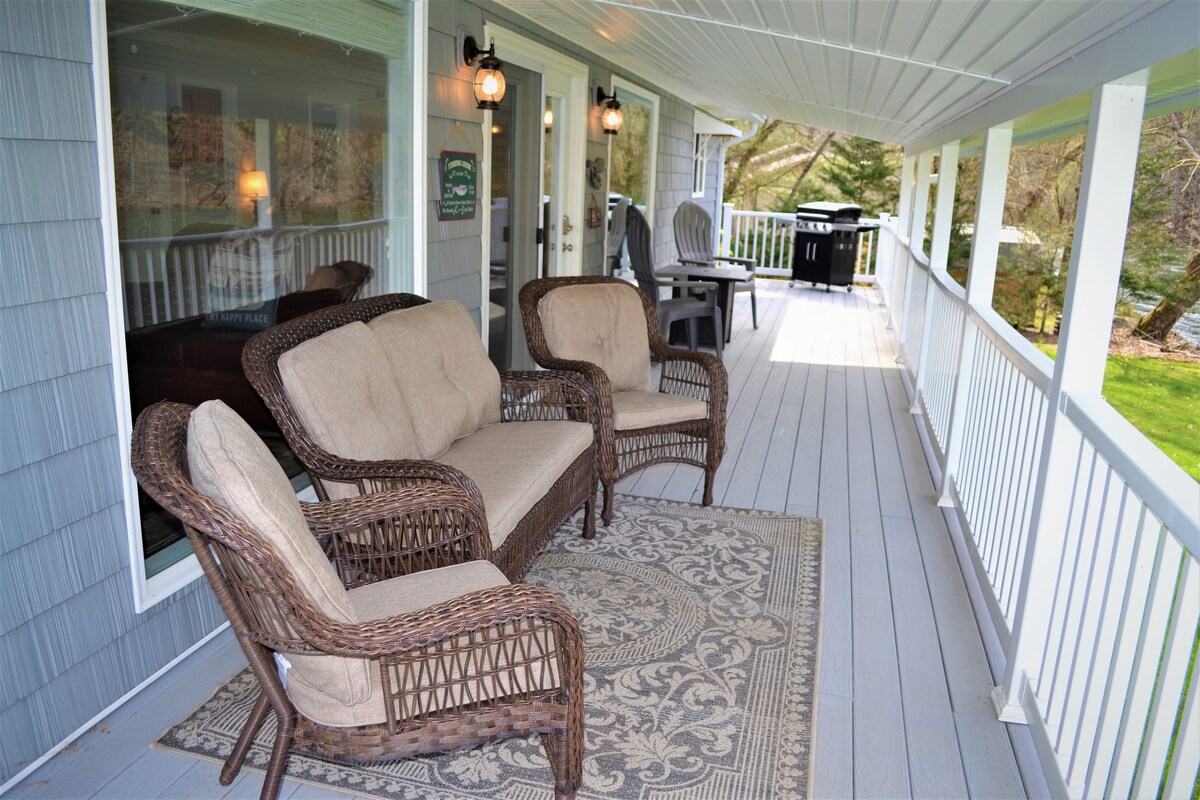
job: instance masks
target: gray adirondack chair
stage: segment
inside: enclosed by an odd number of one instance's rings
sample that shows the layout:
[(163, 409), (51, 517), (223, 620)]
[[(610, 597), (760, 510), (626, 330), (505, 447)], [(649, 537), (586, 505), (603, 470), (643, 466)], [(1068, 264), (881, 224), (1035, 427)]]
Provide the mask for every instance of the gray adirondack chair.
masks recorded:
[[(708, 317), (713, 320), (716, 354), (719, 359), (723, 355), (724, 333), (721, 310), (717, 303), (718, 285), (714, 283), (661, 278), (656, 275), (653, 264), (651, 233), (647, 221), (638, 209), (631, 205), (628, 209), (626, 230), (630, 260), (639, 288), (650, 297), (655, 307), (664, 336), (669, 338), (670, 328), (675, 321), (686, 320), (689, 349), (697, 349), (699, 319)], [(659, 288), (678, 289), (681, 296), (665, 299), (659, 297)], [(703, 291), (703, 298), (692, 295), (692, 291)]]
[[(684, 264), (697, 264), (706, 266), (719, 267), (721, 263), (730, 263), (754, 273), (758, 264), (755, 259), (719, 255), (713, 252), (712, 219), (704, 207), (692, 201), (684, 201), (677, 210), (673, 222), (676, 244), (680, 262)], [(755, 286), (755, 278), (734, 284), (735, 292), (749, 292), (751, 299), (753, 328), (758, 328)]]

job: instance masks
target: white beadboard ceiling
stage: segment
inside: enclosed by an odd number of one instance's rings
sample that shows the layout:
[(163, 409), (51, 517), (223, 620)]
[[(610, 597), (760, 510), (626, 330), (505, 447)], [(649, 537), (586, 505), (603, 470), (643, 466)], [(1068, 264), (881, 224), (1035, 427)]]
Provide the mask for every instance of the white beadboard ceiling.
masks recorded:
[[(906, 145), (956, 138), (1073, 96), (1104, 80), (1113, 80), (1200, 46), (1200, 2), (1194, 0), (615, 0), (498, 0), (501, 4), (614, 64), (627, 78), (648, 80), (720, 118), (774, 117)], [(1196, 97), (1200, 73), (1194, 69), (1190, 86), (1171, 88)]]

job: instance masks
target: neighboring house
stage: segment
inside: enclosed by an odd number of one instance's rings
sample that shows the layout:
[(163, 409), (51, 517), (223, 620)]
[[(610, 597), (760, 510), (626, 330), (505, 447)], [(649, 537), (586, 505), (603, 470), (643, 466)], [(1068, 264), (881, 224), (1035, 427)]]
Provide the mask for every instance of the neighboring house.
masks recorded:
[[(725, 139), (737, 132), (700, 110), (766, 113), (908, 144), (905, 187), (928, 187), (929, 164), (916, 154), (1195, 48), (1190, 0), (1114, 10), (1102, 3), (1088, 29), (1065, 39), (1013, 57), (1030, 71), (1009, 79), (991, 78), (931, 116), (935, 90), (904, 76), (910, 108), (866, 115), (822, 96), (786, 103), (775, 56), (758, 61), (734, 49), (706, 54), (710, 75), (671, 64), (647, 73), (607, 31), (614, 48), (592, 50), (547, 28), (558, 9), (524, 0), (344, 0), (329, 2), (190, 0), (186, 6), (154, 0), (0, 0), (0, 424), (0, 787), (45, 757), (204, 642), (226, 622), (185, 543), (140, 505), (127, 460), (133, 414), (145, 398), (146, 374), (185, 391), (211, 385), (253, 408), (254, 397), (239, 393), (235, 361), (212, 354), (217, 365), (184, 355), (174, 364), (131, 363), (127, 333), (179, 335), (185, 323), (196, 353), (267, 318), (229, 320), (218, 314), (251, 306), (273, 318), (322, 301), (317, 267), (346, 259), (366, 261), (373, 270), (364, 292), (407, 291), (461, 302), (472, 311), (497, 361), (523, 362), (514, 290), (545, 262), (562, 275), (604, 272), (604, 210), (609, 186), (588, 184), (585, 165), (607, 154), (595, 89), (631, 86), (655, 111), (648, 151), (656, 257), (664, 263), (675, 256), (670, 217), (679, 203), (697, 196), (719, 221)], [(474, 68), (460, 64), (464, 36), (498, 45), (510, 91), (497, 112), (479, 111), (471, 94)], [(492, 259), (491, 208), (506, 209), (505, 259)], [(975, 71), (937, 66), (940, 50), (904, 66), (956, 72), (955, 80), (978, 80)], [(1105, 58), (1083, 58), (1080, 73), (1064, 78), (1063, 65), (1098, 42)], [(554, 137), (542, 129), (547, 104), (559, 111)], [(462, 164), (457, 179), (443, 154), (465, 154)], [(721, 19), (721, 30), (749, 31), (747, 22)], [(465, 180), (477, 190), (474, 204), (454, 204), (468, 195)], [(536, 24), (513, 9), (544, 13)], [(743, 81), (745, 70), (759, 70), (760, 82)], [(785, 36), (789, 46), (820, 37)]]

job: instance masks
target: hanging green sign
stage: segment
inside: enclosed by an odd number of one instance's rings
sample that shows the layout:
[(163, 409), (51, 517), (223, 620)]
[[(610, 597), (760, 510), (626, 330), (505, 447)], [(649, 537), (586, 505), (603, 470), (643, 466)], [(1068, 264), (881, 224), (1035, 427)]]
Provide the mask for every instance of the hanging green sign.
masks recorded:
[(476, 214), (477, 159), (474, 152), (442, 151), (440, 155), (440, 172), (441, 194), (437, 204), (439, 221), (475, 219)]

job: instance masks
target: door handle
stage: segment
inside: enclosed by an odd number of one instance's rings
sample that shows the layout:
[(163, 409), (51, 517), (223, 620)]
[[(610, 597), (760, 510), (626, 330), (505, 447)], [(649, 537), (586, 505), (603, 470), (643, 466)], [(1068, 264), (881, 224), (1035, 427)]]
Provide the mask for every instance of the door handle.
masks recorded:
[(562, 243), (562, 252), (569, 252), (573, 251), (573, 244), (567, 243)]
[(568, 215), (564, 214), (562, 220), (562, 233), (567, 234), (574, 230), (574, 226), (570, 223)]

